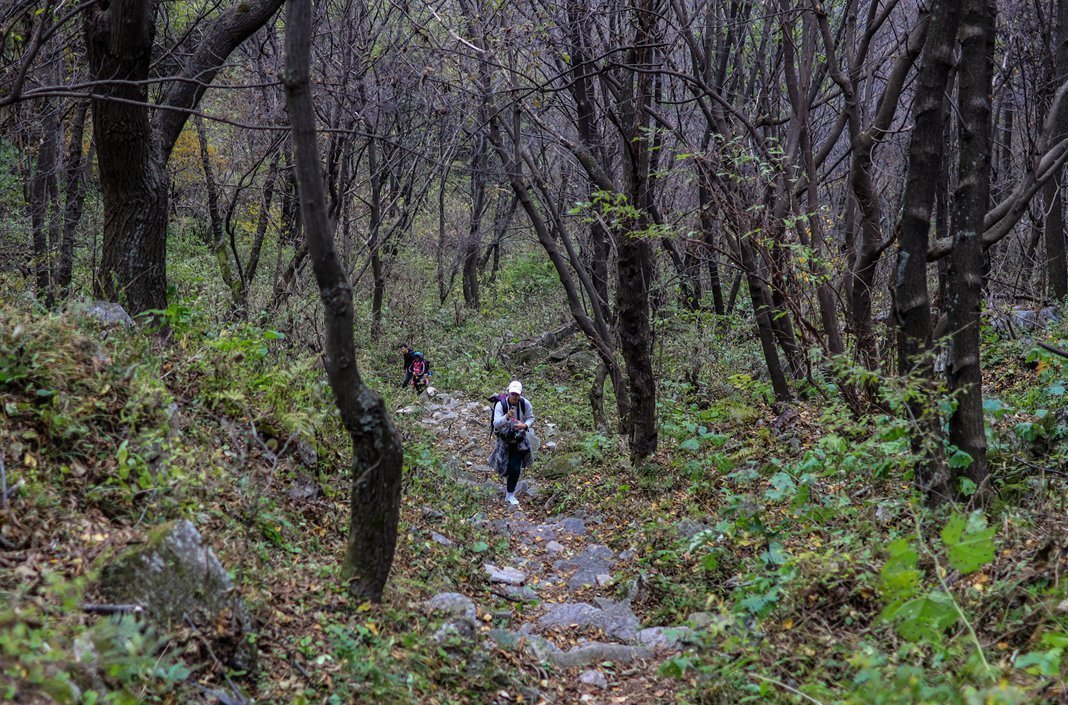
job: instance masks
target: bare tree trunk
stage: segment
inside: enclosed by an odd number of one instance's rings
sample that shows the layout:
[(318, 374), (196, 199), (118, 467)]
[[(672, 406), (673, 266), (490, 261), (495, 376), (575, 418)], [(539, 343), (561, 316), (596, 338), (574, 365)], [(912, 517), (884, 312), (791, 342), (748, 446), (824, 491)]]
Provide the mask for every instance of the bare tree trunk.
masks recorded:
[[(1047, 187), (1047, 194), (1053, 193), (1054, 198), (1047, 201), (1048, 216), (1046, 221), (1045, 236), (1048, 290), (1050, 296), (1054, 301), (1061, 302), (1068, 294), (1068, 259), (1066, 259), (1066, 239), (1061, 181), (1065, 169), (1059, 169), (1057, 177), (1051, 179)], [(1058, 86), (1068, 79), (1068, 0), (1058, 0), (1058, 11), (1057, 45), (1055, 58), (1056, 66), (1056, 79), (1053, 83)], [(1068, 135), (1068, 107), (1062, 107), (1057, 114), (1053, 142), (1055, 143)]]
[(66, 180), (62, 239), (60, 244), (54, 277), (55, 284), (59, 298), (64, 301), (69, 295), (72, 277), (75, 234), (83, 214), (85, 195), (85, 177), (87, 166), (92, 160), (93, 150), (91, 146), (89, 158), (83, 160), (82, 147), (86, 117), (89, 105), (87, 101), (81, 101), (78, 105), (72, 125), (69, 141), (68, 154), (64, 171)]
[[(953, 56), (960, 19), (960, 8), (957, 0), (939, 0), (933, 4), (930, 30), (921, 57), (914, 111), (914, 125), (909, 148), (909, 163), (898, 238), (899, 246), (895, 285), (895, 304), (898, 327), (898, 352), (899, 372), (903, 375), (916, 374), (927, 387), (933, 382), (931, 311), (927, 282), (927, 255), (933, 205), (943, 157), (946, 85), (953, 65)], [(935, 503), (951, 497), (941, 445), (941, 425), (937, 408), (928, 398), (909, 401), (909, 412), (916, 426), (912, 441), (913, 451), (924, 459), (914, 476), (917, 486), (931, 502)]]
[[(486, 206), (486, 186), (487, 180), (486, 169), (488, 160), (486, 138), (480, 126), (473, 137), (475, 142), (472, 150), (470, 179), (471, 201), (469, 231), (463, 247), (462, 284), (465, 304), (468, 308), (477, 309), (480, 305), (479, 282), (479, 257), (482, 247), (482, 221)], [(479, 110), (479, 125), (485, 124), (485, 111), (484, 106)]]
[(49, 243), (49, 222), (58, 219), (59, 213), (53, 213), (50, 220), (51, 206), (58, 194), (59, 144), (61, 127), (58, 101), (46, 99), (41, 106), (42, 126), (35, 163), (29, 187), (31, 225), (36, 291), (38, 297), (49, 309), (54, 304), (55, 294), (52, 278), (52, 249)]
[(948, 311), (948, 322), (951, 333), (949, 379), (951, 391), (956, 395), (957, 406), (950, 420), (950, 442), (972, 458), (963, 474), (984, 491), (987, 478), (986, 443), (982, 402), (982, 381), (980, 363), (980, 314), (982, 275), (982, 239), (984, 217), (989, 205), (991, 145), (991, 93), (996, 9), (994, 0), (964, 0), (960, 32), (962, 50), (959, 75), (960, 152), (959, 181), (954, 199), (953, 244), (951, 255), (951, 289)]
[(210, 160), (210, 152), (202, 119), (194, 116), (194, 122), (198, 137), (202, 169), (204, 177), (208, 203), (209, 220), (212, 230), (212, 237), (211, 241), (220, 275), (231, 296), (231, 305), (234, 310), (240, 308), (243, 297), (241, 280), (235, 276), (230, 263), (222, 216), (220, 212), (218, 190)]
[[(643, 234), (650, 224), (650, 214), (654, 204), (649, 109), (653, 95), (653, 76), (648, 72), (633, 71), (624, 88), (625, 99), (621, 107), (626, 192), (629, 202), (638, 212), (617, 236), (617, 310), (620, 347), (626, 367), (630, 393), (629, 444), (632, 461), (643, 461), (656, 451), (658, 438), (656, 407), (656, 387), (652, 364), (653, 334), (650, 317), (650, 288), (654, 278), (654, 261), (650, 239)], [(654, 64), (656, 57), (655, 46), (661, 9), (658, 0), (632, 0), (631, 10), (635, 33), (628, 59), (629, 66), (637, 69)]]
[(335, 252), (316, 135), (314, 106), (309, 77), (311, 33), (311, 0), (289, 0), (286, 17), (286, 70), (284, 76), (296, 166), (296, 173), (309, 251), (324, 307), (326, 330), (325, 367), (343, 423), (351, 438), (353, 451), (353, 479), (349, 538), (343, 573), (351, 595), (358, 600), (380, 601), (393, 560), (399, 519), (403, 448), (382, 399), (363, 382), (355, 361), (354, 316), (351, 286)]
[(253, 243), (246, 268), (243, 287), (242, 307), (247, 307), (248, 301), (248, 294), (254, 283), (260, 260), (262, 248), (270, 222), (270, 215), (279, 169), (280, 154), (276, 152), (273, 158), (265, 183), (261, 207)]
[(784, 403), (792, 400), (792, 394), (789, 388), (776, 347), (775, 335), (770, 320), (770, 309), (768, 305), (768, 297), (758, 269), (749, 238), (746, 236), (741, 239), (739, 246), (742, 262), (747, 278), (748, 287), (753, 306), (758, 335), (771, 380), (776, 400)]
[(147, 86), (155, 31), (155, 3), (139, 0), (117, 0), (111, 3), (92, 6), (86, 10), (85, 31), (91, 78), (96, 81), (119, 81), (101, 85), (92, 102), (94, 135), (97, 146), (100, 183), (104, 202), (104, 234), (100, 270), (96, 279), (97, 296), (124, 303), (134, 313), (166, 307), (166, 257), (168, 182), (163, 152), (150, 120)]

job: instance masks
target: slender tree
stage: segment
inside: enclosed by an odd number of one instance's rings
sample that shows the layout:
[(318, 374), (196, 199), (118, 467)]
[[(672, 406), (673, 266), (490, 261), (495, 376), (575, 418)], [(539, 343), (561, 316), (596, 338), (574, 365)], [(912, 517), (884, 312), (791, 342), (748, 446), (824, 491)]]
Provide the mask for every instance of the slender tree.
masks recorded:
[(350, 531), (343, 571), (353, 598), (380, 601), (392, 563), (399, 519), (403, 450), (398, 434), (380, 396), (365, 384), (357, 367), (353, 332), (354, 316), (351, 286), (334, 248), (333, 225), (327, 215), (326, 189), (321, 167), (316, 129), (314, 99), (309, 78), (312, 31), (311, 0), (289, 0), (286, 16), (286, 64), (284, 80), (292, 134), (296, 178), (308, 249), (324, 309), (326, 334), (324, 364), (343, 424), (351, 437), (353, 453)]

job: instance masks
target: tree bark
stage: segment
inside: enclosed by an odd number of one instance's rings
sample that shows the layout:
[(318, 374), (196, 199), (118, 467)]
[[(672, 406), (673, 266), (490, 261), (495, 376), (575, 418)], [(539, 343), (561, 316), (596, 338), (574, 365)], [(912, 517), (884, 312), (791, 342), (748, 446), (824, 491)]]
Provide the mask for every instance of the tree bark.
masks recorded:
[[(943, 159), (946, 84), (953, 66), (953, 56), (960, 19), (960, 7), (957, 0), (938, 0), (933, 6), (929, 32), (921, 55), (914, 109), (914, 125), (909, 148), (909, 160), (898, 240), (899, 245), (894, 287), (899, 371), (901, 375), (915, 375), (928, 393), (933, 380), (931, 311), (927, 280), (927, 253), (934, 200)], [(951, 497), (940, 440), (941, 432), (937, 407), (925, 396), (909, 401), (909, 412), (916, 426), (912, 440), (913, 452), (923, 459), (915, 474), (916, 485), (930, 501), (935, 503)]]
[[(1047, 200), (1047, 214), (1045, 233), (1045, 244), (1048, 294), (1056, 302), (1061, 302), (1068, 294), (1068, 259), (1066, 259), (1066, 238), (1061, 181), (1064, 171), (1062, 167), (1047, 187), (1047, 194), (1053, 194), (1054, 198)], [(1054, 85), (1058, 86), (1068, 79), (1068, 0), (1058, 0), (1058, 11), (1057, 45), (1055, 54), (1056, 74)], [(1062, 106), (1057, 113), (1053, 144), (1068, 136), (1068, 106)]]
[[(650, 316), (650, 287), (655, 277), (652, 247), (646, 232), (651, 223), (651, 213), (654, 203), (649, 108), (652, 102), (654, 77), (648, 72), (634, 70), (624, 89), (625, 99), (621, 107), (625, 189), (628, 200), (638, 215), (629, 218), (617, 238), (617, 311), (620, 346), (627, 372), (631, 405), (628, 432), (630, 453), (633, 461), (641, 462), (656, 452), (658, 438), (656, 407), (656, 387), (652, 364), (653, 333)], [(634, 36), (628, 63), (632, 70), (654, 65), (656, 58), (655, 44), (661, 8), (658, 0), (633, 0), (631, 7)]]
[(335, 251), (332, 227), (327, 213), (326, 196), (317, 140), (313, 97), (310, 84), (311, 0), (289, 0), (286, 17), (286, 65), (284, 79), (292, 133), (296, 173), (307, 242), (325, 313), (326, 343), (324, 363), (341, 419), (351, 438), (353, 451), (350, 529), (343, 573), (350, 593), (356, 600), (380, 601), (393, 560), (400, 507), (403, 447), (381, 398), (364, 383), (356, 365), (352, 289)]
[(71, 129), (67, 157), (64, 171), (66, 180), (64, 205), (63, 232), (57, 259), (54, 280), (57, 294), (62, 301), (68, 298), (72, 279), (74, 248), (76, 231), (83, 215), (86, 188), (85, 177), (88, 166), (92, 161), (93, 149), (91, 145), (89, 157), (84, 160), (82, 151), (85, 123), (89, 105), (87, 101), (81, 101), (78, 106)]
[(109, 4), (93, 5), (86, 10), (85, 33), (91, 78), (96, 81), (123, 81), (101, 85), (92, 101), (94, 135), (98, 151), (99, 176), (104, 205), (104, 231), (100, 269), (95, 282), (96, 295), (125, 304), (132, 313), (165, 308), (167, 296), (166, 267), (167, 209), (169, 192), (165, 161), (158, 138), (150, 120), (147, 89), (155, 29), (155, 3), (147, 0), (115, 0)]
[(959, 477), (967, 477), (982, 491), (986, 491), (987, 470), (980, 359), (980, 316), (982, 273), (982, 240), (984, 216), (989, 206), (991, 145), (991, 97), (996, 7), (993, 0), (964, 0), (960, 27), (961, 55), (959, 76), (960, 153), (959, 180), (954, 199), (953, 240), (950, 267), (951, 286), (948, 310), (948, 322), (951, 333), (949, 383), (957, 404), (949, 422), (951, 443), (970, 456), (971, 461), (963, 473), (955, 470), (954, 489), (960, 491)]

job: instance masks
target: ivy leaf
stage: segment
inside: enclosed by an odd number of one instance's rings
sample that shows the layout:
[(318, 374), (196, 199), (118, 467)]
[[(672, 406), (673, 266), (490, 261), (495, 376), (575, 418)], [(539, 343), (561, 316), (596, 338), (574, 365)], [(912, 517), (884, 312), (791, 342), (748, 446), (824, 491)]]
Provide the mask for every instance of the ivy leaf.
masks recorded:
[(679, 446), (680, 450), (693, 451), (700, 451), (700, 441), (696, 438), (692, 437), (682, 442)]
[(993, 561), (995, 548), (993, 538), (996, 528), (988, 528), (985, 516), (978, 509), (966, 518), (958, 513), (952, 516), (941, 532), (941, 537), (948, 550), (948, 558), (952, 567), (964, 574), (972, 573)]
[(486, 552), (489, 548), (489, 544), (484, 541), (477, 541), (472, 547), (473, 552), (478, 553)]
[(947, 463), (950, 468), (961, 469), (969, 467), (973, 462), (972, 456), (968, 453), (958, 448), (953, 453), (947, 460)]

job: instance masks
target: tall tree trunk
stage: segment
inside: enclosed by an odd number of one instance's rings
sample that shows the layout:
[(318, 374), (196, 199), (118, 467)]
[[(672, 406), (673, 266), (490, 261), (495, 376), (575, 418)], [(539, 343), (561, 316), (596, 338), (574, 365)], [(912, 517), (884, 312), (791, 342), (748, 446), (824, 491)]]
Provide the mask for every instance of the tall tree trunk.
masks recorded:
[[(635, 70), (627, 79), (621, 111), (626, 196), (638, 215), (629, 219), (617, 238), (617, 310), (620, 345), (626, 368), (630, 392), (629, 445), (632, 461), (642, 462), (656, 451), (658, 439), (655, 378), (652, 363), (653, 332), (650, 317), (650, 289), (654, 279), (654, 261), (651, 243), (645, 232), (651, 223), (650, 214), (654, 206), (649, 109), (652, 101), (654, 77), (648, 72)], [(661, 8), (658, 0), (632, 0), (631, 11), (635, 33), (627, 64), (636, 70), (654, 64), (656, 59), (655, 45)]]
[(67, 157), (64, 171), (66, 180), (64, 205), (63, 232), (56, 263), (54, 280), (58, 296), (64, 301), (69, 295), (72, 277), (75, 235), (83, 213), (86, 187), (85, 178), (87, 166), (92, 160), (94, 148), (90, 147), (89, 158), (83, 159), (83, 140), (85, 123), (89, 105), (87, 101), (81, 101), (78, 105), (71, 128)]
[(708, 269), (714, 310), (717, 315), (723, 315), (726, 311), (723, 296), (716, 245), (716, 222), (711, 199), (710, 182), (711, 177), (704, 166), (698, 166), (698, 184), (699, 214)]
[(234, 273), (230, 263), (223, 221), (219, 206), (219, 194), (212, 167), (209, 147), (202, 118), (195, 117), (194, 122), (198, 137), (202, 170), (204, 177), (208, 204), (209, 220), (212, 231), (211, 241), (220, 275), (231, 296), (231, 306), (233, 310), (240, 309), (243, 298), (242, 282)]
[(52, 278), (52, 249), (49, 242), (49, 224), (59, 218), (59, 213), (52, 212), (51, 207), (58, 193), (59, 145), (61, 127), (58, 100), (45, 100), (41, 107), (42, 124), (37, 153), (29, 188), (31, 225), (35, 277), (37, 296), (49, 308), (53, 305), (55, 293)]
[[(960, 7), (957, 0), (939, 0), (933, 5), (930, 30), (921, 56), (914, 110), (914, 125), (909, 148), (909, 162), (898, 238), (899, 246), (895, 283), (895, 310), (898, 327), (897, 335), (899, 372), (903, 375), (915, 374), (928, 391), (933, 381), (931, 311), (927, 280), (927, 254), (934, 198), (942, 164), (946, 85), (953, 65), (953, 56), (960, 19)], [(916, 485), (932, 503), (951, 497), (941, 445), (941, 425), (936, 405), (926, 397), (909, 401), (910, 415), (917, 425), (912, 440), (913, 452), (923, 459), (915, 475)]]
[(335, 252), (316, 133), (314, 106), (309, 77), (311, 34), (311, 0), (289, 0), (286, 17), (286, 70), (284, 76), (296, 166), (296, 173), (308, 247), (324, 308), (326, 331), (325, 366), (343, 424), (351, 437), (353, 453), (350, 528), (344, 567), (349, 593), (358, 600), (380, 601), (393, 560), (399, 519), (403, 450), (400, 439), (381, 398), (363, 382), (356, 363), (352, 289)]
[(980, 363), (980, 312), (982, 277), (982, 244), (983, 222), (989, 203), (991, 144), (991, 93), (996, 7), (994, 0), (964, 0), (960, 32), (962, 50), (959, 74), (960, 149), (959, 180), (954, 199), (953, 244), (951, 255), (951, 288), (948, 311), (948, 322), (951, 333), (949, 377), (950, 389), (955, 394), (957, 405), (949, 423), (951, 443), (972, 458), (963, 474), (984, 491), (987, 478), (986, 445), (982, 401), (982, 383)]
[[(482, 220), (486, 209), (487, 161), (487, 141), (480, 127), (474, 135), (475, 143), (472, 150), (470, 179), (471, 205), (468, 236), (465, 240), (463, 249), (462, 282), (465, 304), (468, 308), (477, 309), (480, 305), (479, 282), (479, 258), (482, 247)], [(484, 105), (479, 112), (479, 125), (485, 124), (485, 110)]]
[(118, 0), (89, 7), (85, 13), (85, 32), (91, 80), (103, 82), (92, 101), (94, 135), (98, 152), (99, 177), (105, 209), (102, 256), (94, 287), (98, 296), (124, 303), (133, 313), (165, 308), (167, 291), (165, 258), (167, 230), (168, 178), (159, 141), (150, 121), (147, 86), (155, 29), (155, 3), (147, 0)]
[(776, 346), (775, 335), (770, 321), (771, 316), (767, 293), (760, 273), (757, 266), (749, 236), (743, 236), (739, 243), (741, 262), (746, 274), (748, 287), (753, 307), (758, 336), (772, 383), (776, 401), (784, 403), (792, 401), (792, 394), (786, 379)]
[[(1066, 259), (1066, 237), (1064, 220), (1062, 191), (1059, 177), (1065, 172), (1062, 168), (1056, 177), (1052, 179), (1047, 187), (1047, 193), (1054, 193), (1055, 197), (1047, 202), (1048, 216), (1046, 221), (1045, 236), (1048, 290), (1050, 296), (1054, 301), (1061, 302), (1068, 294), (1068, 259)], [(1058, 0), (1058, 11), (1057, 45), (1055, 54), (1056, 70), (1055, 86), (1059, 86), (1068, 79), (1068, 0)], [(1068, 105), (1058, 111), (1053, 144), (1068, 135)]]
[(271, 209), (279, 170), (280, 153), (276, 152), (274, 156), (266, 178), (262, 200), (253, 243), (245, 270), (243, 292), (242, 307), (247, 307), (248, 301), (248, 294), (254, 283), (261, 256), (262, 248), (270, 222)]

